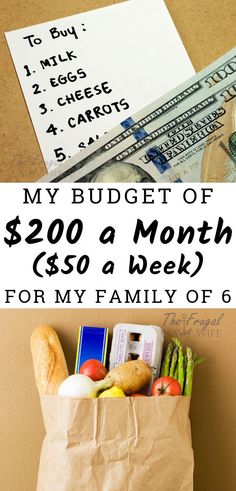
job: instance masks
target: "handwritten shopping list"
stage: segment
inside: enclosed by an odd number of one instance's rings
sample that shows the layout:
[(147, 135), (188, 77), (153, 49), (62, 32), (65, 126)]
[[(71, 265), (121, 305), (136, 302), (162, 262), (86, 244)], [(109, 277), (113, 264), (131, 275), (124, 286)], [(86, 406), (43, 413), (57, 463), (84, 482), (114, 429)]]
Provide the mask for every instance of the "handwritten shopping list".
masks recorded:
[(174, 25), (163, 0), (131, 0), (119, 4), (6, 33), (6, 37), (44, 159), (47, 169), (50, 170), (94, 141), (132, 114), (159, 97), (195, 73), (192, 65)]

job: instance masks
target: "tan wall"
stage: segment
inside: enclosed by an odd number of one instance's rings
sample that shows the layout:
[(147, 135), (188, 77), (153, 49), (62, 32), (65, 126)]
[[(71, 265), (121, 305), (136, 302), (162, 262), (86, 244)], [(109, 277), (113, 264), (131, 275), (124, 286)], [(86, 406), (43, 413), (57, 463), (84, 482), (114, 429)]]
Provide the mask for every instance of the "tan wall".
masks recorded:
[[(165, 321), (167, 313), (174, 311), (152, 310), (53, 310), (20, 310), (0, 311), (0, 381), (1, 393), (0, 416), (0, 440), (1, 444), (0, 459), (0, 491), (35, 491), (38, 459), (44, 432), (37, 393), (34, 382), (29, 343), (30, 334), (34, 327), (42, 323), (49, 323), (56, 328), (64, 348), (70, 370), (73, 372), (78, 325), (83, 324), (111, 327), (117, 322), (150, 323), (163, 326), (165, 322), (166, 340), (173, 334), (181, 334), (183, 340), (208, 359), (206, 363), (198, 368), (195, 374), (193, 396), (191, 406), (191, 418), (196, 465), (195, 476), (195, 491), (234, 491), (236, 480), (235, 460), (236, 448), (236, 400), (235, 389), (236, 331), (236, 310), (225, 311), (213, 310), (192, 311), (188, 310), (175, 310), (179, 331), (175, 333), (175, 328)], [(207, 329), (191, 322), (187, 326), (187, 321), (191, 312), (195, 314), (195, 318), (202, 323), (208, 319), (217, 326), (210, 325)]]
[[(0, 160), (0, 181), (34, 181), (46, 173), (42, 157), (14, 68), (3, 33), (15, 29), (51, 20), (119, 2), (121, 0), (52, 0), (1, 0), (0, 31), (0, 48), (1, 58), (0, 85), (1, 98), (0, 103), (0, 111), (4, 116), (4, 130), (0, 136), (1, 155)], [(167, 5), (196, 70), (200, 70), (225, 52), (234, 47), (236, 43), (235, 30), (236, 4), (235, 0), (166, 0)]]

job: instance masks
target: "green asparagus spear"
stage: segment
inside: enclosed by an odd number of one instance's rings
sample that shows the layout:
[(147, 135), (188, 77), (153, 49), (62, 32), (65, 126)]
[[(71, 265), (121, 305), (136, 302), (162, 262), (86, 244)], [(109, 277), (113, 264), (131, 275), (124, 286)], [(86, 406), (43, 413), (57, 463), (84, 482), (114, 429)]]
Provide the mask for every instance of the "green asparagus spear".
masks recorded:
[(184, 389), (184, 395), (192, 396), (192, 392), (193, 376), (194, 369), (196, 366), (204, 362), (206, 360), (202, 357), (198, 357), (197, 353), (193, 353), (189, 347), (187, 347), (187, 362), (186, 379)]
[(194, 367), (194, 359), (193, 354), (191, 348), (187, 347), (186, 349), (187, 355), (187, 363), (186, 378), (184, 390), (184, 395), (189, 396), (193, 395), (192, 394), (193, 373)]
[(169, 372), (170, 363), (171, 359), (171, 356), (173, 348), (173, 343), (174, 342), (170, 341), (167, 347), (167, 348), (164, 360), (162, 366), (161, 372), (161, 376), (168, 376)]
[(186, 374), (187, 366), (187, 356), (185, 352), (184, 355), (184, 368)]
[(194, 364), (194, 368), (195, 367), (200, 364), (206, 361), (205, 358), (201, 357), (198, 356), (197, 353), (193, 353)]
[(173, 338), (173, 341), (178, 349), (178, 380), (182, 388), (182, 392), (183, 392), (184, 382), (185, 377), (184, 366), (184, 359), (183, 348), (182, 344), (178, 338)]
[(186, 380), (187, 364), (187, 356), (185, 352), (183, 355), (184, 374), (184, 383), (183, 387), (182, 394), (184, 394), (185, 384)]
[(174, 377), (174, 373), (176, 365), (177, 365), (178, 357), (178, 349), (179, 348), (175, 347), (172, 353), (172, 356), (170, 366), (169, 375), (170, 377)]
[(178, 379), (178, 362), (177, 362), (174, 373), (174, 377), (177, 381)]

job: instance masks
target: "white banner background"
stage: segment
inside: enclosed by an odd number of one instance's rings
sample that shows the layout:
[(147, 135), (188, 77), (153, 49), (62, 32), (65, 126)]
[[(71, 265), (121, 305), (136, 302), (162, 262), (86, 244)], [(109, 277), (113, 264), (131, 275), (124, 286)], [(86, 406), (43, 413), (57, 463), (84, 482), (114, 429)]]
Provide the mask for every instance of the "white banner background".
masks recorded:
[[(235, 184), (175, 184), (169, 185), (147, 184), (143, 185), (119, 184), (110, 185), (72, 184), (2, 184), (0, 186), (1, 219), (0, 224), (0, 307), (6, 308), (21, 307), (56, 307), (127, 308), (188, 307), (231, 308), (236, 307), (235, 254)], [(193, 278), (177, 272), (181, 254), (195, 265), (191, 272), (196, 268), (196, 250), (203, 254), (203, 265), (199, 273)], [(153, 220), (158, 220), (157, 232), (153, 245), (148, 238), (140, 237), (137, 244), (132, 241), (138, 217), (147, 229)], [(83, 232), (77, 243), (70, 245), (66, 239), (66, 231), (70, 222), (77, 218), (83, 221)], [(53, 220), (59, 218), (64, 221), (64, 232), (60, 241), (55, 244), (50, 244), (47, 239), (48, 229)], [(213, 242), (219, 217), (223, 217), (224, 225), (232, 227), (232, 238), (227, 245), (224, 239), (218, 244)], [(11, 247), (3, 240), (5, 236), (8, 240), (11, 234), (6, 230), (6, 224), (18, 216), (21, 222), (15, 230), (21, 234), (22, 241)], [(131, 253), (138, 262), (138, 255), (145, 255), (148, 266), (144, 274), (129, 274), (129, 260)], [(27, 244), (24, 239), (34, 230), (28, 223), (34, 219), (41, 219), (42, 229), (38, 235), (44, 239), (36, 244)], [(160, 274), (151, 274), (149, 269), (152, 261), (160, 261), (163, 265), (170, 260), (177, 264), (173, 274), (165, 274), (162, 267)], [(191, 226), (195, 227), (195, 236), (192, 243), (188, 244), (187, 240), (179, 245), (176, 240), (180, 224), (184, 227)], [(115, 228), (114, 243), (102, 244), (98, 238), (107, 225)], [(175, 236), (169, 244), (161, 244), (160, 239), (160, 231), (167, 226), (175, 228)], [(202, 226), (204, 219), (213, 229), (206, 234), (211, 240), (206, 244), (199, 243), (199, 234), (197, 228)], [(79, 274), (76, 269), (77, 260), (85, 253), (91, 259), (87, 273)], [(55, 254), (59, 255), (56, 262), (60, 272), (51, 276), (45, 273), (45, 269), (51, 270), (46, 258)], [(41, 261), (39, 268), (44, 278), (36, 277), (32, 268), (35, 257), (43, 251), (47, 253)], [(37, 189), (40, 189), (41, 204), (34, 203), (24, 204), (26, 188), (33, 197)], [(71, 262), (76, 268), (69, 274), (61, 274), (60, 269), (65, 269), (64, 258), (68, 255), (77, 255)], [(84, 203), (72, 204), (73, 188), (83, 192)], [(114, 274), (104, 274), (101, 269), (108, 260), (114, 261)], [(101, 188), (102, 199), (101, 203), (93, 204), (89, 201), (92, 188), (95, 201)], [(55, 204), (51, 204), (48, 190), (58, 189), (55, 198)], [(115, 204), (107, 204), (110, 189), (114, 201), (120, 194), (120, 201)], [(60, 290), (61, 297), (65, 297), (65, 302), (56, 303), (56, 290)], [(80, 303), (76, 291), (85, 290)], [(166, 191), (167, 203), (163, 203), (163, 189), (171, 189)], [(184, 192), (188, 201), (195, 201), (191, 204), (186, 203), (183, 198)], [(148, 203), (143, 204), (145, 191)], [(125, 200), (125, 192), (129, 199), (132, 204)], [(176, 291), (170, 300), (173, 290)]]

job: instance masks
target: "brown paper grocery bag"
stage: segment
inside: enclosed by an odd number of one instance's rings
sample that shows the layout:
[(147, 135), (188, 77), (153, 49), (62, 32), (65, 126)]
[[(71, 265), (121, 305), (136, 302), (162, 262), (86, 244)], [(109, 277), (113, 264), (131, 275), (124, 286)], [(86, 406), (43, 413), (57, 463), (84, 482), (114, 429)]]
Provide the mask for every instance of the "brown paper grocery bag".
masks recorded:
[(41, 401), (46, 433), (41, 453), (37, 491), (172, 491), (193, 491), (193, 456), (189, 416), (189, 397), (157, 397), (85, 399), (71, 399), (55, 396), (42, 396)]

